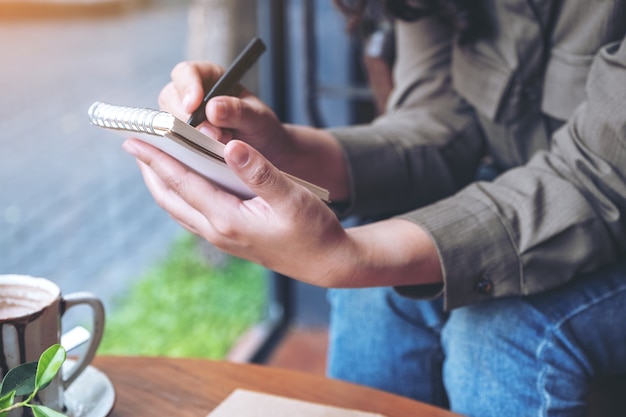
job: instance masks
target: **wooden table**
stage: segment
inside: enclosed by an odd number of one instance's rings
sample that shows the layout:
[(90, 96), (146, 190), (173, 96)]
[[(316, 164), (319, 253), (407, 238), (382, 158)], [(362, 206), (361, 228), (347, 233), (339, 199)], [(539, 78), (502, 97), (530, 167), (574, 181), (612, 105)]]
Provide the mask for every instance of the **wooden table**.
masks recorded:
[(398, 396), (376, 390), (301, 372), (250, 364), (241, 364), (212, 360), (135, 357), (118, 357), (100, 356), (95, 359), (93, 365), (109, 377), (115, 388), (116, 402), (110, 417), (150, 417), (155, 416), (204, 417), (236, 388), (243, 388), (308, 401), (378, 413), (391, 417), (460, 417), (456, 414)]

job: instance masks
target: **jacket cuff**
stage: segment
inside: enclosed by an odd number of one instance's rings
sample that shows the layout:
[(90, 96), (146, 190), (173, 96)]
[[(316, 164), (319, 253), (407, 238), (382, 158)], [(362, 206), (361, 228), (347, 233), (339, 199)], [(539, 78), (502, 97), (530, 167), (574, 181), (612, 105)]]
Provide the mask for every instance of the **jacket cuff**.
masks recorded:
[(349, 203), (341, 207), (340, 213), (342, 217), (356, 213), (367, 215), (380, 215), (386, 213), (399, 213), (395, 208), (405, 200), (409, 188), (408, 173), (404, 168), (406, 163), (405, 159), (400, 151), (385, 139), (371, 134), (371, 126), (356, 126), (356, 127), (328, 129), (329, 131), (341, 144), (348, 169), (351, 199)]
[[(399, 217), (418, 224), (428, 233), (436, 245), (442, 264), (444, 279), (442, 293), (444, 297), (444, 308), (448, 310), (493, 298), (522, 294), (521, 278), (522, 274), (520, 258), (511, 238), (510, 232), (494, 210), (484, 202), (467, 195), (475, 187), (481, 187), (479, 182), (453, 197)], [(396, 289), (400, 294), (421, 297), (432, 297), (437, 295), (433, 287), (415, 286)]]

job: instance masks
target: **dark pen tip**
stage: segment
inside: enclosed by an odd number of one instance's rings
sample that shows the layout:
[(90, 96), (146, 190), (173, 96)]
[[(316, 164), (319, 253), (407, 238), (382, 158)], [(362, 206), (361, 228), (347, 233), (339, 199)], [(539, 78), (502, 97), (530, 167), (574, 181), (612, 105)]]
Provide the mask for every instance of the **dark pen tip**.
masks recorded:
[(192, 127), (196, 127), (203, 121), (197, 121), (193, 114), (189, 119), (188, 118), (187, 124), (191, 125)]

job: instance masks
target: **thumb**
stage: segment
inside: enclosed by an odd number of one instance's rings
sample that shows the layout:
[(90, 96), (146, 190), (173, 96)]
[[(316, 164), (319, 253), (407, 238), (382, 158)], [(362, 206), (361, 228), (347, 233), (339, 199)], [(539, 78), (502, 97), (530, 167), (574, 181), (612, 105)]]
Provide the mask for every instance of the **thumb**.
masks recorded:
[(225, 96), (219, 96), (210, 100), (207, 106), (207, 120), (212, 124), (224, 128), (236, 128), (241, 126), (242, 124), (255, 123), (254, 118), (256, 115), (257, 111), (251, 108), (250, 105), (239, 97)]
[(269, 202), (274, 201), (282, 201), (287, 196), (294, 192), (295, 185), (279, 170), (266, 159), (256, 150), (249, 145), (239, 140), (233, 140), (226, 144), (224, 154), (226, 162), (233, 172), (256, 194)]

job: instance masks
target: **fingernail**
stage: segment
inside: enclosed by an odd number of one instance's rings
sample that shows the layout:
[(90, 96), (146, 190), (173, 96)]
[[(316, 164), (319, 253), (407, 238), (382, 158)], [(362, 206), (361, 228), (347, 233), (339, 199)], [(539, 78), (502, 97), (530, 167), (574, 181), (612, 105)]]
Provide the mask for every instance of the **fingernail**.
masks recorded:
[(237, 144), (230, 152), (230, 158), (234, 164), (240, 167), (244, 167), (249, 161), (250, 157), (250, 153), (247, 147), (241, 144)]

